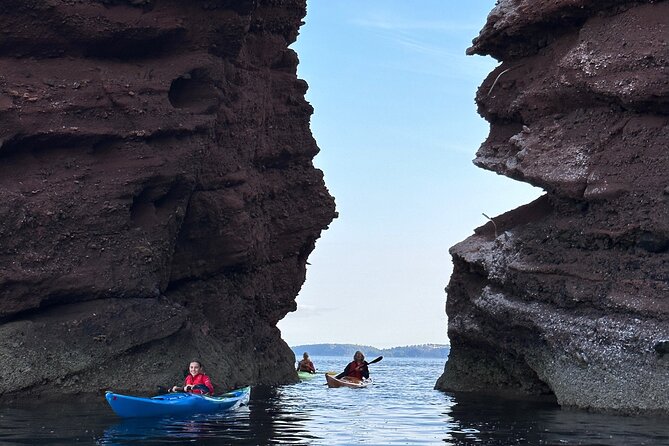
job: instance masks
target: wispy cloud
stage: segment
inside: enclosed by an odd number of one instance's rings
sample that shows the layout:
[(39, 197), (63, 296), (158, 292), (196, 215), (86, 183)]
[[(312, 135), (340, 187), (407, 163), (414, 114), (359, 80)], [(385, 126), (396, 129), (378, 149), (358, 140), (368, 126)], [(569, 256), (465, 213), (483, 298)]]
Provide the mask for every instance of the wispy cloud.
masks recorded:
[(380, 31), (381, 37), (404, 52), (404, 56), (398, 55), (397, 59), (389, 58), (382, 62), (390, 69), (399, 70), (417, 74), (451, 78), (482, 80), (496, 63), (490, 59), (465, 56), (465, 46), (455, 48), (451, 45), (443, 45), (438, 42), (425, 40), (406, 31), (398, 32)]
[(464, 54), (457, 54), (451, 51), (447, 51), (442, 47), (414, 38), (406, 34), (399, 33), (388, 36), (401, 46), (411, 51), (432, 57), (437, 57), (441, 58), (445, 57), (450, 58), (456, 58), (464, 56)]
[(365, 16), (351, 19), (350, 24), (370, 31), (378, 37), (388, 42), (403, 52), (395, 59), (388, 58), (385, 64), (391, 68), (418, 74), (451, 78), (468, 79), (472, 78), (481, 79), (490, 69), (490, 62), (467, 57), (465, 51), (472, 38), (476, 36), (482, 25), (480, 23), (422, 19), (389, 15), (383, 12), (376, 11)]
[(478, 33), (482, 24), (464, 23), (460, 23), (438, 20), (415, 20), (391, 18), (378, 16), (380, 17), (358, 18), (351, 21), (353, 25), (369, 28), (393, 31), (411, 31), (413, 30), (443, 32), (455, 32), (459, 33), (464, 32)]

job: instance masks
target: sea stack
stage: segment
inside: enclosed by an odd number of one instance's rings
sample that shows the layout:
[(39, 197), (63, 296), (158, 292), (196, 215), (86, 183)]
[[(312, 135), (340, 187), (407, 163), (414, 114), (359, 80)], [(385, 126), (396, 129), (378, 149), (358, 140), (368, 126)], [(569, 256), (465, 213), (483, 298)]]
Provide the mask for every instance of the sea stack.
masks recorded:
[(493, 222), (476, 229), (474, 235), (451, 248), (455, 268), (447, 289), (448, 332), (451, 343), (451, 353), (437, 389), (554, 398), (560, 405), (598, 411), (669, 415), (669, 348), (669, 206), (669, 2), (569, 0), (539, 2), (532, 0), (500, 0), (468, 53), (494, 56), (501, 63), (482, 84), (476, 96), (480, 114), (490, 123), (490, 134), (476, 155), (476, 166), (543, 188), (547, 194), (532, 203), (493, 218)]
[(308, 84), (296, 77), (297, 54), (287, 47), (294, 42), (306, 11), (305, 0), (189, 0), (47, 0), (5, 0), (0, 3), (0, 284), (0, 394), (61, 395), (105, 390), (147, 391), (182, 380), (188, 361), (198, 357), (220, 390), (239, 385), (296, 382), (292, 353), (275, 324), (296, 307), (295, 298), (304, 280), (306, 261), (321, 233), (336, 216), (334, 202), (312, 160), (319, 150), (308, 126), (313, 109), (304, 99)]

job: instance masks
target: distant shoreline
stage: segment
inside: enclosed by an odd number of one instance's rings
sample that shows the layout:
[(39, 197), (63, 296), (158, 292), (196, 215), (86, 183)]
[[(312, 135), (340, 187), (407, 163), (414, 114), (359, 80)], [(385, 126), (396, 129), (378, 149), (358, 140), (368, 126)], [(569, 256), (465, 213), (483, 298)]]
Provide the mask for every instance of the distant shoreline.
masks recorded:
[(446, 359), (450, 351), (450, 346), (442, 344), (427, 344), (396, 347), (381, 349), (372, 346), (351, 344), (307, 344), (292, 346), (291, 347), (297, 358), (301, 357), (304, 351), (313, 356), (352, 356), (356, 351), (360, 350), (369, 358), (373, 356), (417, 358), (439, 358)]

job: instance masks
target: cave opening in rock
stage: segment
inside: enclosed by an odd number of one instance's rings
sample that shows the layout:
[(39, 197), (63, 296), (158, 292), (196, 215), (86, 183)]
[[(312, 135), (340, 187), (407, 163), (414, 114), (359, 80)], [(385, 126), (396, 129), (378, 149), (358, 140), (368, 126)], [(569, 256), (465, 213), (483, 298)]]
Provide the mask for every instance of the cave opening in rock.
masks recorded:
[(170, 103), (174, 108), (181, 109), (186, 109), (195, 113), (207, 114), (214, 113), (218, 107), (218, 90), (215, 86), (211, 78), (202, 70), (194, 70), (191, 72), (183, 75), (172, 81), (168, 96)]

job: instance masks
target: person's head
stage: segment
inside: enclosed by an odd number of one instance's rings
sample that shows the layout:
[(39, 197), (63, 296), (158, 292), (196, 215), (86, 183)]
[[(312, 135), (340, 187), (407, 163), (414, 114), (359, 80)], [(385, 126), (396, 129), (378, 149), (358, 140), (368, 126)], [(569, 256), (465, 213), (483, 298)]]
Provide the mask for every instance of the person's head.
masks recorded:
[(307, 352), (304, 352), (303, 354), (303, 358), (304, 360), (308, 360), (309, 358), (309, 356)]
[(360, 351), (356, 351), (353, 358), (356, 362), (360, 363), (364, 361), (364, 356), (362, 352)]
[(193, 376), (197, 375), (197, 374), (202, 372), (203, 367), (200, 361), (196, 360), (192, 360), (189, 364), (189, 373)]

